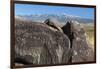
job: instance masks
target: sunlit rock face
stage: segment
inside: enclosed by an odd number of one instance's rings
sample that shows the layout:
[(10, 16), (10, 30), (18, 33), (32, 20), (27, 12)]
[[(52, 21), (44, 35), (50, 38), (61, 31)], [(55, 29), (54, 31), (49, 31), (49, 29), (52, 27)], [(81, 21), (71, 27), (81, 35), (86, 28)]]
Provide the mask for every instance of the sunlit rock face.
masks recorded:
[(51, 27), (44, 23), (36, 23), (29, 21), (24, 21), (16, 19), (15, 20), (15, 62), (25, 64), (58, 64), (65, 63), (67, 64), (69, 59), (70, 45), (70, 41), (68, 37), (62, 32), (58, 30), (56, 31), (50, 28)]
[(65, 34), (69, 37), (71, 43), (71, 47), (70, 45), (72, 53), (71, 62), (81, 62), (94, 61), (94, 53), (92, 49), (93, 48), (90, 48), (86, 39), (86, 33), (83, 27), (82, 26), (82, 25), (75, 21), (71, 21), (67, 22), (65, 26), (62, 27), (63, 30)]
[(94, 61), (94, 53), (92, 49), (92, 48), (89, 47), (86, 37), (86, 33), (83, 26), (77, 22), (75, 21), (70, 21), (66, 23), (63, 27), (61, 27), (58, 25), (56, 24), (58, 23), (57, 20), (53, 19), (48, 19), (43, 22), (45, 23), (39, 23), (28, 21), (23, 20), (15, 18), (15, 62), (18, 66), (18, 64), (23, 65), (38, 64), (36, 65), (45, 64), (65, 64), (77, 62), (81, 62)]
[(63, 31), (59, 25), (57, 24), (60, 24), (57, 20), (53, 18), (54, 19), (51, 18), (49, 19), (47, 19), (43, 22), (46, 24), (52, 29), (55, 29), (57, 31), (63, 32)]

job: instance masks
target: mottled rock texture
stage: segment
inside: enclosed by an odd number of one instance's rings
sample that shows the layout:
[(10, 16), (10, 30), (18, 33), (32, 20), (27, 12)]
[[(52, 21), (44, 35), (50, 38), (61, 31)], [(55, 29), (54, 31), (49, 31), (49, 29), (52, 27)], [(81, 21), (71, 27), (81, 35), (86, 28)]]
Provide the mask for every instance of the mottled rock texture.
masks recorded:
[(70, 47), (70, 42), (68, 37), (63, 33), (58, 30), (54, 30), (50, 28), (51, 27), (43, 23), (38, 23), (29, 21), (25, 21), (17, 19), (15, 19), (15, 62), (20, 63), (22, 62), (22, 64), (58, 64), (65, 63), (67, 64), (69, 59)]
[(70, 49), (72, 53), (72, 57), (71, 55), (70, 59), (71, 57), (70, 62), (81, 62), (94, 61), (94, 53), (92, 49), (92, 47), (91, 49), (87, 42), (86, 36), (86, 32), (85, 31), (83, 26), (82, 28), (82, 24), (81, 26), (78, 22), (74, 21), (70, 21), (68, 22), (67, 22), (65, 26), (62, 27), (63, 30), (65, 34), (69, 37), (71, 44), (70, 48), (71, 47)]
[(66, 23), (63, 27), (59, 27), (56, 20), (52, 20), (48, 19), (43, 23), (39, 23), (35, 22), (27, 21), (15, 18), (15, 63), (18, 64), (26, 65), (35, 64), (39, 64), (37, 65), (44, 64), (65, 64), (77, 62), (81, 62), (94, 61), (94, 53), (92, 49), (93, 48), (90, 48), (87, 42), (86, 35), (86, 33), (84, 29), (78, 22), (74, 21), (70, 21)]

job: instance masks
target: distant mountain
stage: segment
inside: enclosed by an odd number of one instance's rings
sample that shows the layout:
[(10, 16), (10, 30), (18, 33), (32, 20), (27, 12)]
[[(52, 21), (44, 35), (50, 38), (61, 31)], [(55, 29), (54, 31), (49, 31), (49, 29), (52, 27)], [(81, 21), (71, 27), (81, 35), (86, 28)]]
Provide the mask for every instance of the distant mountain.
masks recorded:
[(74, 20), (79, 22), (80, 23), (94, 23), (94, 20), (92, 19), (82, 18), (78, 16), (69, 15), (64, 13), (62, 14), (41, 14), (27, 15), (19, 15), (14, 18), (24, 19), (22, 20), (26, 19), (24, 20), (29, 20), (37, 22), (44, 22), (46, 19), (51, 18), (57, 19), (60, 23), (66, 23), (67, 21)]

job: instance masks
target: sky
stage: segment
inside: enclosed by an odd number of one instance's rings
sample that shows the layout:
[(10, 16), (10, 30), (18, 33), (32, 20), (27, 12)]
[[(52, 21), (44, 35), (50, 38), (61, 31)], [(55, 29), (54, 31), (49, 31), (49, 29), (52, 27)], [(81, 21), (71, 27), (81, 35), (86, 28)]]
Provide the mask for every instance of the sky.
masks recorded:
[(39, 14), (64, 14), (62, 13), (75, 16), (78, 16), (82, 18), (94, 19), (94, 8), (90, 8), (76, 7), (72, 7), (62, 6), (58, 6), (44, 5), (40, 5), (30, 4), (32, 5), (28, 4), (15, 4), (15, 16), (18, 15), (26, 15)]

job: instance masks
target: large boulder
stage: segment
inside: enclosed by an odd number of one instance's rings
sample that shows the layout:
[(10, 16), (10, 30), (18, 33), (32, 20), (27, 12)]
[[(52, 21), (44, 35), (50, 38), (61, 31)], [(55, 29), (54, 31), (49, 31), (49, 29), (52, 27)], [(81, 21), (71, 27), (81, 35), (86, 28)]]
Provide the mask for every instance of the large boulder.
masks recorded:
[(17, 19), (15, 19), (15, 62), (25, 64), (58, 64), (65, 63), (67, 64), (69, 59), (70, 47), (70, 42), (68, 37), (63, 33), (59, 31), (51, 30), (53, 29), (49, 28), (51, 27), (43, 23), (39, 23), (28, 21), (21, 20)]
[(72, 63), (75, 62), (81, 62), (94, 61), (94, 53), (92, 49), (92, 47), (91, 49), (87, 41), (86, 37), (86, 33), (83, 26), (76, 21), (71, 21), (67, 22), (65, 26), (62, 27), (64, 33), (69, 37), (71, 44), (70, 48), (72, 49), (70, 49), (72, 53), (71, 55), (73, 56), (71, 56), (69, 61)]

